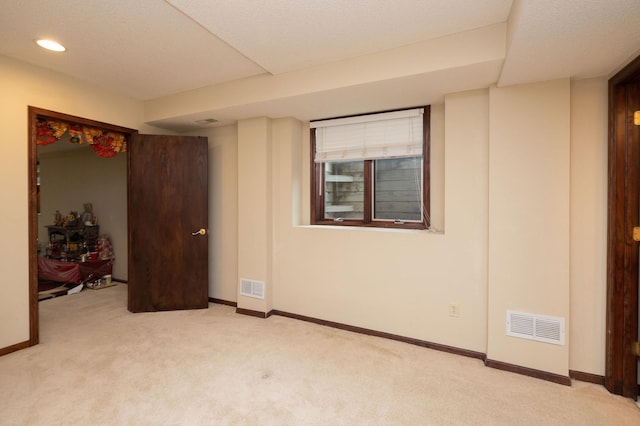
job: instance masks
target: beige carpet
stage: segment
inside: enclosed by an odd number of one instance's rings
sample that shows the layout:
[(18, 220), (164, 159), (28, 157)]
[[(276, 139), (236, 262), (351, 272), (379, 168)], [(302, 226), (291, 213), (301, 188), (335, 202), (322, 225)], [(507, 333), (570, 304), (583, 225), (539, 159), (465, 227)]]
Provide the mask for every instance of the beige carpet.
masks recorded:
[(108, 288), (40, 302), (41, 344), (0, 358), (0, 425), (640, 425), (640, 409), (633, 401), (609, 394), (603, 387), (580, 382), (568, 387), (484, 367), (481, 361), (378, 338), (343, 331), (276, 316), (265, 320), (236, 314), (233, 307), (212, 304), (208, 310), (131, 314), (126, 311), (126, 285)]

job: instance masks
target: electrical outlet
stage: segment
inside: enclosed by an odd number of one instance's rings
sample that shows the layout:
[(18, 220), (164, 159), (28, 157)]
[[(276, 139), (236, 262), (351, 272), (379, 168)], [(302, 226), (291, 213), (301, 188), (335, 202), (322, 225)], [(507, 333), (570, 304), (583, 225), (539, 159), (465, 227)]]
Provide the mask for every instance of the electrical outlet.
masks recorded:
[(452, 304), (454, 303), (450, 304), (449, 305), (449, 316), (452, 317), (458, 318), (460, 315), (460, 309), (458, 304)]

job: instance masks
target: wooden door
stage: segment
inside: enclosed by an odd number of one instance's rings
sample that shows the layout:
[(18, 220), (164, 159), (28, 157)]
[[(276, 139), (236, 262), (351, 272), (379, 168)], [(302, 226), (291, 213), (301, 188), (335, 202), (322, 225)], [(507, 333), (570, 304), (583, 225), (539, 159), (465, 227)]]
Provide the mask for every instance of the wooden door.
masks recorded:
[(633, 237), (633, 228), (640, 226), (640, 127), (634, 124), (634, 112), (640, 110), (640, 57), (639, 57), (609, 80), (609, 177), (607, 303), (606, 366), (605, 377), (605, 385), (610, 392), (635, 399), (638, 394), (638, 359), (633, 353), (633, 344), (638, 338), (638, 290), (640, 273), (639, 244)]
[(128, 226), (129, 230), (128, 267), (128, 309), (133, 312), (208, 308), (208, 193), (207, 138), (199, 137), (139, 135), (132, 135), (128, 155)]

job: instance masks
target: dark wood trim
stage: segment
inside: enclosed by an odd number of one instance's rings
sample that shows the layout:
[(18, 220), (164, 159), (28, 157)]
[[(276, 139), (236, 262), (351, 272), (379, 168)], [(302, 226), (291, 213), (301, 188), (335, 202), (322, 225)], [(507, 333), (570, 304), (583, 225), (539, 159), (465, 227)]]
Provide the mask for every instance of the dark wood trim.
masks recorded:
[[(312, 129), (310, 133), (310, 193), (310, 224), (314, 225), (318, 223), (322, 217), (324, 209), (323, 207), (324, 203), (324, 189), (319, 187), (323, 181), (323, 174), (322, 170), (315, 162), (314, 154), (316, 149), (316, 135), (314, 130)], [(321, 194), (316, 195), (317, 191)]]
[(431, 177), (430, 172), (431, 168), (430, 153), (431, 140), (430, 126), (431, 109), (430, 105), (424, 106), (423, 123), (423, 162), (424, 160), (423, 169), (423, 206), (424, 210), (423, 217), (423, 221), (427, 228), (431, 228), (431, 212), (430, 197), (431, 193), (430, 188)]
[[(568, 376), (564, 376), (529, 368), (487, 359), (484, 353), (449, 346), (393, 334), (344, 324), (286, 312), (277, 310), (273, 310), (269, 314), (277, 315), (352, 332), (378, 337), (385, 338), (457, 355), (478, 359), (483, 361), (487, 367), (494, 368), (564, 385), (571, 386), (571, 378)], [(575, 379), (592, 383), (600, 384), (604, 384), (604, 378), (600, 376), (584, 373), (574, 371)]]
[(33, 346), (39, 344), (39, 318), (38, 295), (37, 249), (38, 225), (37, 200), (37, 163), (38, 159), (36, 125), (37, 116), (51, 118), (71, 123), (76, 123), (105, 129), (122, 133), (129, 135), (138, 131), (136, 130), (75, 116), (44, 109), (28, 105), (28, 186), (28, 247), (29, 313), (29, 335), (28, 346)]
[(273, 314), (270, 312), (267, 313), (243, 308), (236, 308), (236, 313), (255, 317), (264, 319), (267, 318)]
[(640, 155), (638, 128), (632, 124), (632, 112), (640, 108), (640, 56), (609, 80), (608, 167), (608, 203), (607, 272), (605, 386), (610, 392), (635, 399), (638, 395), (637, 376), (637, 361), (630, 351), (631, 342), (638, 338), (638, 243), (633, 241), (631, 235), (632, 228), (639, 225)]
[(572, 379), (584, 382), (586, 382), (604, 386), (605, 382), (604, 376), (583, 372), (573, 370), (569, 370), (569, 377)]
[(373, 228), (408, 229), (421, 230), (428, 229), (424, 222), (409, 222), (401, 224), (397, 224), (391, 221), (385, 221), (379, 220), (366, 223), (362, 221), (349, 219), (345, 219), (341, 222), (336, 222), (331, 219), (325, 219), (321, 220), (317, 220), (313, 225), (348, 226), (354, 227)]
[(38, 241), (38, 210), (37, 177), (37, 166), (38, 158), (36, 138), (36, 121), (38, 112), (43, 110), (28, 106), (28, 186), (28, 266), (29, 294), (28, 298), (29, 308), (29, 346), (37, 345), (39, 342), (39, 318), (38, 295), (38, 276), (37, 263), (38, 249), (37, 245)]
[(32, 346), (30, 342), (31, 341), (23, 341), (25, 342), (18, 343), (7, 347), (1, 348), (0, 349), (0, 356), (3, 356), (13, 352), (27, 348), (31, 346)]
[(237, 307), (237, 303), (235, 302), (209, 297), (209, 302), (213, 303), (226, 305), (228, 306)]
[(628, 82), (633, 81), (640, 79), (640, 56), (638, 56), (623, 68), (619, 71), (609, 80), (610, 84), (624, 84)]
[(373, 195), (372, 191), (374, 186), (372, 180), (374, 177), (373, 169), (374, 167), (373, 160), (364, 160), (363, 169), (364, 192), (363, 197), (363, 221), (358, 221), (354, 224), (360, 224), (369, 225), (373, 224)]
[(344, 324), (315, 318), (297, 314), (276, 310), (272, 310), (269, 314), (281, 316), (303, 321), (314, 323), (320, 325), (371, 336), (384, 338), (423, 347), (458, 355), (478, 359), (485, 361), (486, 354), (479, 352), (454, 347), (430, 342), (417, 339), (379, 331)]
[(564, 376), (539, 370), (515, 365), (498, 361), (487, 359), (485, 362), (485, 366), (505, 371), (519, 374), (567, 386), (571, 386), (571, 378), (568, 376)]
[(39, 108), (30, 106), (29, 109), (36, 115), (51, 118), (70, 123), (75, 123), (99, 128), (121, 133), (127, 134), (137, 133), (137, 130), (111, 124), (103, 122), (80, 117), (62, 113)]

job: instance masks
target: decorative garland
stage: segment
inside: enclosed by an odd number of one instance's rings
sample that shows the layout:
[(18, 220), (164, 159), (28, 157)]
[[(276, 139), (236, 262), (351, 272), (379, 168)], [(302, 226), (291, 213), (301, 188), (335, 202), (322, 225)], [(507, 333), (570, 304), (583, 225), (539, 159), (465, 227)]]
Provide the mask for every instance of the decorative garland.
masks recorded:
[(127, 151), (127, 142), (124, 134), (91, 127), (84, 126), (77, 124), (71, 124), (38, 117), (36, 124), (36, 139), (38, 145), (46, 145), (57, 142), (68, 131), (70, 143), (81, 144), (87, 143), (100, 156), (104, 158), (110, 158), (114, 156), (118, 153)]

